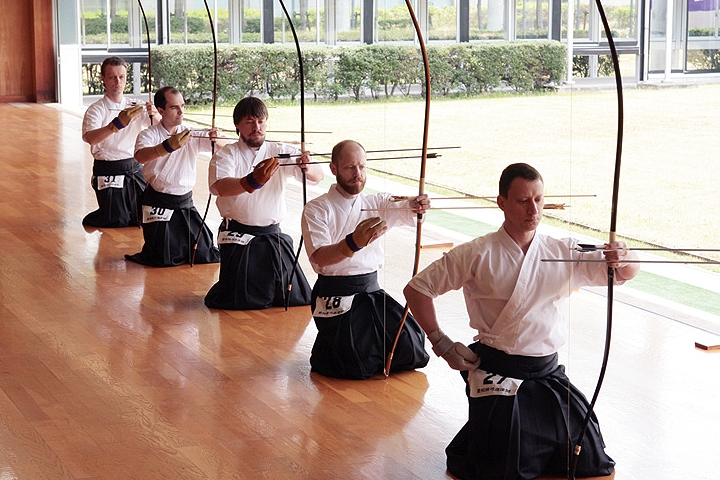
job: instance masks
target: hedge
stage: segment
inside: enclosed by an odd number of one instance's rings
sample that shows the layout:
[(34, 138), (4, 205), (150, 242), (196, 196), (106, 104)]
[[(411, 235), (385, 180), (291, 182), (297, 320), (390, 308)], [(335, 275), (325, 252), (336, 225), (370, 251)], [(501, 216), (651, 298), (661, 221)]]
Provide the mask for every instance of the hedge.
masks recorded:
[[(474, 95), (499, 89), (508, 89), (519, 92), (538, 90), (549, 84), (561, 82), (565, 75), (566, 47), (561, 42), (541, 40), (529, 42), (502, 42), (487, 44), (428, 45), (432, 92), (438, 95)], [(354, 99), (405, 96), (425, 82), (419, 47), (409, 45), (382, 45), (376, 44), (346, 47), (316, 46), (302, 48), (306, 95), (331, 100), (347, 95)], [(220, 45), (219, 49), (218, 102), (231, 104), (249, 94), (274, 99), (297, 99), (300, 90), (297, 54), (294, 45)], [(187, 104), (206, 104), (212, 101), (213, 73), (213, 47), (209, 45), (163, 45), (152, 49), (153, 86), (172, 85), (184, 93)]]

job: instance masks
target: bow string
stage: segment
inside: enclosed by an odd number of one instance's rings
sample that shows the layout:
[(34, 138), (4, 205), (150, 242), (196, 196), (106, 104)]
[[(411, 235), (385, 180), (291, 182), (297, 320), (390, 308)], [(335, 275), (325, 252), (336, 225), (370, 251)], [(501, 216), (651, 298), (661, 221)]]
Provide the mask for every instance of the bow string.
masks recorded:
[[(216, 34), (213, 18), (207, 0), (203, 0), (208, 18), (213, 42), (213, 56), (214, 62), (213, 79), (212, 102), (212, 107), (211, 128), (215, 129), (216, 117), (217, 94), (218, 78), (218, 50)], [(215, 142), (212, 140), (212, 154), (214, 154), (215, 146)]]
[[(148, 55), (148, 102), (153, 104), (152, 93), (152, 75), (151, 52), (151, 45), (149, 25), (141, 0), (138, 0), (138, 4), (142, 15), (145, 27), (147, 43)], [(153, 123), (153, 117), (152, 112), (149, 116), (151, 126)]]
[[(289, 24), (295, 45), (298, 59), (298, 68), (300, 88), (300, 125), (301, 147), (301, 152), (306, 152), (305, 123), (305, 98), (304, 67), (302, 55), (299, 41), (292, 17), (287, 9), (283, 0), (279, 0), (282, 9)], [(287, 311), (289, 307), (293, 278), (296, 272), (300, 255), (303, 245), (303, 238), (301, 233), (298, 249), (293, 261), (293, 266), (288, 279), (285, 302), (285, 310)], [(307, 202), (307, 175), (305, 169), (301, 169), (302, 173), (303, 199), (303, 207)]]
[[(428, 154), (429, 121), (431, 93), (431, 79), (429, 61), (427, 51), (418, 19), (412, 6), (410, 0), (405, 0), (406, 5), (414, 27), (417, 36), (421, 51), (424, 70), (425, 88), (425, 103), (420, 175), (419, 179), (418, 196), (423, 195), (425, 184), (425, 173)], [(387, 358), (384, 370), (385, 377), (389, 376), (393, 357), (396, 348), (406, 320), (409, 313), (409, 307), (406, 302), (405, 309), (398, 328), (394, 341)], [(418, 213), (417, 218), (415, 251), (412, 277), (418, 273), (420, 257), (422, 234), (423, 215)]]
[[(214, 64), (213, 77), (212, 106), (211, 129), (215, 129), (216, 125), (217, 88), (218, 84), (218, 52), (217, 41), (213, 18), (207, 0), (203, 0), (210, 25), (213, 43), (213, 52)], [(208, 192), (208, 198), (205, 211), (203, 215), (197, 236), (191, 250), (192, 250), (190, 264), (191, 268), (193, 266), (198, 245), (209, 210), (212, 198), (212, 194)], [(215, 140), (211, 140), (211, 155), (214, 155), (216, 144)]]
[[(622, 153), (624, 118), (623, 95), (622, 81), (617, 50), (604, 9), (600, 0), (595, 1), (608, 43), (612, 60), (617, 94), (617, 138), (613, 182), (610, 223), (609, 243), (615, 242), (616, 236), (617, 217), (619, 194), (620, 172)], [(607, 271), (608, 280), (606, 334), (603, 358), (597, 383), (577, 441), (573, 449), (573, 454), (568, 475), (568, 480), (574, 480), (578, 461), (585, 435), (594, 412), (594, 408), (601, 389), (608, 364), (612, 332), (615, 273), (615, 269), (608, 266)]]

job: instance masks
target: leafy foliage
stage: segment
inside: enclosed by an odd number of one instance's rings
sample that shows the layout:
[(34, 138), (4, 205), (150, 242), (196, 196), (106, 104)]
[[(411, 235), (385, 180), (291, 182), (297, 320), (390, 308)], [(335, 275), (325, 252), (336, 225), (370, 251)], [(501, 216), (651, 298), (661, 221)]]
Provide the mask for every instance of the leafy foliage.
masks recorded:
[[(573, 76), (582, 78), (590, 76), (590, 71), (589, 56), (583, 56), (575, 55), (573, 58)], [(598, 55), (598, 75), (603, 77), (614, 76), (614, 68), (611, 56), (609, 55)]]
[[(435, 45), (428, 46), (432, 92), (442, 95), (475, 95), (503, 88), (518, 92), (537, 90), (552, 82), (559, 82), (565, 74), (565, 45), (554, 41), (533, 41)], [(306, 91), (316, 99), (337, 100), (346, 94), (357, 102), (369, 95), (373, 98), (408, 95), (419, 86), (424, 96), (424, 76), (419, 47), (407, 45), (374, 44), (347, 47), (315, 46), (302, 48)], [(246, 95), (256, 95), (274, 99), (296, 99), (300, 91), (297, 55), (294, 45), (220, 45), (218, 51), (219, 74), (217, 95), (220, 103), (232, 104)], [(213, 76), (213, 47), (209, 45), (162, 45), (152, 49), (153, 86), (173, 85), (184, 93), (187, 104), (209, 104), (212, 100)], [(95, 91), (103, 85), (92, 79), (88, 70), (86, 78)]]

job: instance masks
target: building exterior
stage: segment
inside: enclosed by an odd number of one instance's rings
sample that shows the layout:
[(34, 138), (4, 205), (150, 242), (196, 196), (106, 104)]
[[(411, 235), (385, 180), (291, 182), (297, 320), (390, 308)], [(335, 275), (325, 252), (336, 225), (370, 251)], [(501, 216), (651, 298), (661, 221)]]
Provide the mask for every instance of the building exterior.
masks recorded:
[[(52, 3), (52, 28), (54, 35), (57, 70), (57, 94), (61, 102), (76, 103), (82, 95), (82, 66), (96, 63), (109, 54), (121, 55), (138, 66), (147, 59), (147, 39), (142, 10), (148, 21), (151, 47), (160, 44), (211, 43), (211, 36), (205, 2), (201, 0), (32, 0), (36, 17), (40, 9), (38, 5)], [(425, 39), (429, 42), (488, 42), (514, 40), (553, 39), (569, 44), (568, 66), (573, 66), (573, 58), (586, 58), (584, 74), (591, 76), (604, 75), (602, 56), (609, 53), (595, 0), (412, 0)], [(637, 81), (658, 79), (671, 80), (688, 76), (720, 75), (720, 14), (720, 0), (602, 0), (620, 54)], [(292, 15), (301, 41), (307, 44), (341, 45), (384, 42), (409, 43), (417, 41), (404, 0), (285, 0), (285, 5)], [(207, 0), (219, 43), (291, 43), (292, 37), (279, 0)], [(572, 80), (572, 68), (568, 68), (568, 81)]]

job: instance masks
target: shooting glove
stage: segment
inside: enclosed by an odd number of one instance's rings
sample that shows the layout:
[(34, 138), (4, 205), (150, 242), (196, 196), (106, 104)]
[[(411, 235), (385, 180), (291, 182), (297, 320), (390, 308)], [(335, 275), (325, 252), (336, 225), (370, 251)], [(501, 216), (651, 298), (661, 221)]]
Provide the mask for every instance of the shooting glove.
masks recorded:
[(114, 131), (116, 132), (124, 128), (129, 124), (131, 120), (137, 116), (142, 112), (143, 108), (141, 105), (135, 105), (135, 106), (127, 108), (123, 110), (111, 121), (111, 125)]
[(454, 342), (441, 330), (439, 329), (427, 335), (428, 338), (433, 345), (433, 350), (437, 356), (444, 358), (451, 368), (462, 371), (465, 370), (473, 370), (479, 366), (480, 360), (475, 353), (466, 346), (459, 342)]
[(160, 144), (155, 147), (156, 153), (160, 156), (164, 156), (181, 148), (191, 140), (192, 136), (191, 130), (184, 130), (171, 136)]
[(252, 193), (263, 186), (268, 182), (279, 166), (278, 158), (273, 157), (265, 160), (257, 164), (253, 171), (240, 180), (242, 186), (248, 193)]
[(343, 254), (348, 257), (352, 257), (356, 252), (367, 246), (375, 235), (383, 233), (387, 229), (386, 222), (379, 217), (371, 217), (360, 222), (356, 227), (353, 233), (347, 235), (346, 238), (339, 243), (339, 247)]

